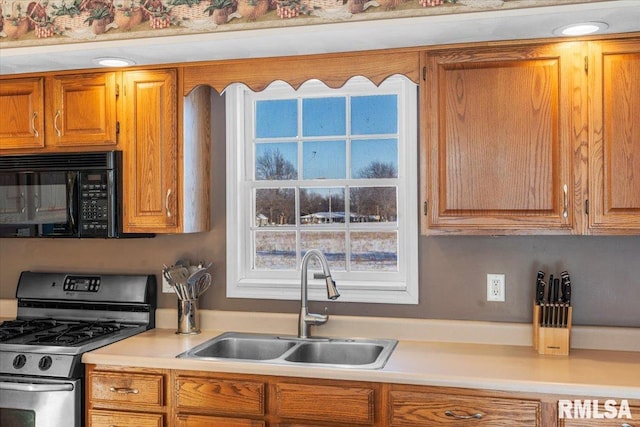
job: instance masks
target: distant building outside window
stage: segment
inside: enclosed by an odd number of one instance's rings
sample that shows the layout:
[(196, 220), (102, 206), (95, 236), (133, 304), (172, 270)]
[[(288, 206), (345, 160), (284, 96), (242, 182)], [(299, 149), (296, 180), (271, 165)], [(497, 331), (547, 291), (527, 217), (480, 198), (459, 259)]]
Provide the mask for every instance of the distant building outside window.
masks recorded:
[[(418, 302), (417, 109), (417, 87), (403, 76), (391, 76), (378, 87), (363, 77), (352, 78), (342, 88), (333, 89), (316, 80), (307, 81), (297, 91), (284, 82), (275, 82), (261, 92), (254, 92), (240, 84), (227, 88), (227, 293), (228, 297), (283, 299), (298, 299), (300, 295), (300, 261), (308, 249), (317, 248), (325, 254), (344, 301), (414, 304)], [(310, 299), (326, 299), (323, 281), (310, 282)], [(312, 269), (320, 269), (311, 262)]]

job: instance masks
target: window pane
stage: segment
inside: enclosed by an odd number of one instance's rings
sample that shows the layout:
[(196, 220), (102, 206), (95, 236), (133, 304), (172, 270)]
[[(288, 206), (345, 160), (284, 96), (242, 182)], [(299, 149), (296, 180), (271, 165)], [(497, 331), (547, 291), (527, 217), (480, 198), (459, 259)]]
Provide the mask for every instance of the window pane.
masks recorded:
[(255, 174), (256, 180), (290, 180), (297, 179), (297, 143), (258, 143), (256, 146)]
[(296, 231), (289, 232), (269, 231), (256, 231), (254, 234), (255, 250), (254, 259), (254, 269), (263, 270), (292, 270), (296, 268)]
[(300, 188), (300, 223), (304, 225), (307, 224), (321, 224), (344, 223), (345, 209), (345, 192), (344, 188), (334, 187), (326, 188)]
[[(346, 240), (344, 232), (324, 232), (306, 231), (301, 233), (301, 255), (303, 255), (310, 249), (319, 249), (326, 257), (330, 268), (335, 271), (344, 271), (346, 268)], [(310, 267), (320, 270), (321, 266), (314, 257), (309, 262)]]
[(350, 267), (352, 271), (397, 271), (398, 267), (398, 245), (396, 232), (358, 232), (350, 233), (351, 256), (350, 259)]
[(255, 194), (255, 204), (256, 208), (255, 217), (255, 225), (259, 227), (271, 225), (295, 225), (295, 190), (292, 188), (287, 188), (283, 189), (256, 189)]
[(397, 139), (368, 139), (366, 140), (353, 140), (351, 146), (351, 171), (353, 178), (398, 178), (398, 144)]
[(346, 134), (346, 99), (343, 97), (333, 97), (331, 98), (313, 98), (303, 99), (303, 116), (302, 120), (303, 128), (303, 136), (333, 136)]
[(397, 95), (376, 95), (374, 96), (357, 96), (351, 98), (351, 134), (356, 135), (389, 134), (393, 134), (397, 133), (397, 123), (398, 119), (397, 108)]
[(397, 187), (352, 187), (350, 190), (350, 200), (351, 222), (397, 222)]
[(303, 143), (303, 179), (341, 179), (346, 178), (346, 141), (307, 141)]
[(265, 100), (256, 102), (256, 113), (255, 128), (256, 138), (296, 137), (297, 133), (297, 99), (287, 99), (285, 100)]

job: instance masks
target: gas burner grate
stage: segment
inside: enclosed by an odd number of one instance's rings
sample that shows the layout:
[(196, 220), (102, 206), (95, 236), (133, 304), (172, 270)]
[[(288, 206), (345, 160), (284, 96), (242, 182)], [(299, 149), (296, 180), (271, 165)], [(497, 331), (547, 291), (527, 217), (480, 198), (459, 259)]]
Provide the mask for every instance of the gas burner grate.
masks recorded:
[(84, 322), (65, 325), (64, 329), (58, 329), (35, 334), (33, 339), (26, 344), (44, 344), (62, 346), (67, 346), (78, 345), (122, 330), (125, 326), (117, 322), (108, 322), (98, 321), (96, 322)]
[(5, 321), (0, 324), (0, 342), (1, 342), (16, 338), (30, 334), (45, 331), (57, 327), (60, 323), (53, 319), (34, 319), (28, 320), (19, 319), (15, 320), (11, 320)]

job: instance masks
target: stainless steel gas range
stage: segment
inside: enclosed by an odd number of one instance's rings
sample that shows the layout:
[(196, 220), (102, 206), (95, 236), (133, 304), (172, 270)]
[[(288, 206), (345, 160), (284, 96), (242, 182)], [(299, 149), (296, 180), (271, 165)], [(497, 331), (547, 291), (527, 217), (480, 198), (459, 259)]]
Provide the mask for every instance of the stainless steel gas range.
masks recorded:
[(83, 353), (126, 338), (154, 327), (156, 304), (156, 281), (154, 275), (73, 274), (59, 273), (22, 272), (16, 292), (18, 306), (16, 319), (0, 323), (0, 425), (22, 427), (79, 427), (83, 425), (84, 379), (84, 367), (81, 361)]

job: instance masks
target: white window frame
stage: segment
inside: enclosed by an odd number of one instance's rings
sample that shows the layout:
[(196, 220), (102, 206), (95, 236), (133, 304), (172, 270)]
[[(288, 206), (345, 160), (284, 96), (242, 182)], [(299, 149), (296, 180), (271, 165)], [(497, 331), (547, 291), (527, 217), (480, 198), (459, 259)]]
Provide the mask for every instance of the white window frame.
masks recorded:
[[(395, 304), (418, 304), (418, 298), (418, 137), (417, 122), (418, 110), (416, 85), (404, 76), (397, 75), (390, 77), (377, 87), (365, 77), (353, 77), (341, 89), (331, 89), (318, 80), (307, 81), (296, 91), (283, 81), (273, 82), (265, 91), (254, 93), (243, 84), (235, 84), (225, 89), (227, 128), (226, 159), (227, 171), (226, 175), (227, 261), (227, 297), (236, 298), (295, 300), (300, 298), (299, 254), (297, 271), (250, 271), (250, 262), (252, 254), (251, 227), (255, 220), (252, 216), (252, 190), (253, 170), (248, 170), (248, 160), (253, 160), (253, 99), (270, 99), (269, 93), (281, 94), (288, 93), (290, 97), (303, 92), (305, 96), (327, 96), (397, 94), (399, 102), (398, 109), (399, 120), (398, 131), (398, 271), (388, 275), (384, 272), (359, 273), (331, 271), (342, 297), (336, 301)], [(324, 281), (309, 279), (309, 300), (326, 300)], [(322, 186), (331, 186), (331, 180), (322, 180)]]

